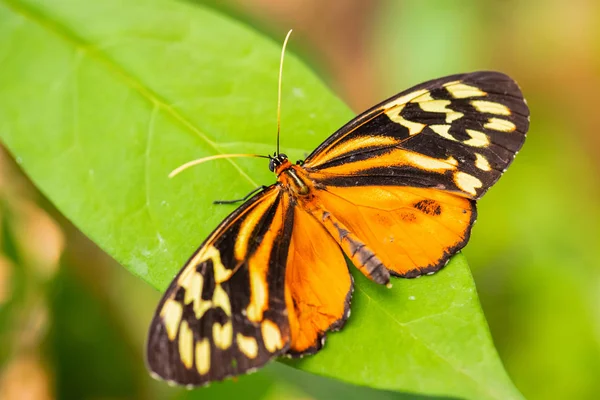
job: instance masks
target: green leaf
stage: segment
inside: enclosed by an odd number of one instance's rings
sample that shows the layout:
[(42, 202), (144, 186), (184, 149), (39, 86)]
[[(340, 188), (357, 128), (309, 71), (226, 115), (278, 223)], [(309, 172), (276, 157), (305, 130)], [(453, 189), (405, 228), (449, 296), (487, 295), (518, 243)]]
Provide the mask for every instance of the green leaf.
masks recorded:
[[(171, 170), (190, 159), (225, 152), (250, 152), (265, 154), (275, 149), (277, 75), (280, 44), (266, 39), (249, 28), (196, 5), (165, 0), (145, 0), (86, 2), (79, 0), (0, 0), (0, 136), (29, 176), (68, 218), (129, 270), (159, 289), (164, 289), (185, 260), (232, 207), (212, 206), (212, 200), (238, 198), (259, 185), (274, 182), (264, 160), (248, 159), (221, 160), (196, 167), (171, 180), (166, 177)], [(357, 384), (383, 389), (475, 399), (512, 399), (521, 397), (508, 378), (495, 352), (466, 261), (460, 255), (436, 276), (413, 280), (396, 280), (392, 291), (375, 285), (355, 273), (356, 285), (352, 317), (343, 332), (331, 335), (323, 352), (295, 363), (303, 369)], [(282, 120), (282, 148), (292, 159), (301, 158), (353, 115), (294, 55), (289, 53), (285, 66)]]

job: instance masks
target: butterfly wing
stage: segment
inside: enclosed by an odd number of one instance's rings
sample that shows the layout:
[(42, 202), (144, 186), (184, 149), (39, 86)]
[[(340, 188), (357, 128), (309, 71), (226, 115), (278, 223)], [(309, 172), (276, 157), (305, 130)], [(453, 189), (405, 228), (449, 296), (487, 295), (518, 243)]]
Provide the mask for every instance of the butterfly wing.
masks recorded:
[(342, 252), (333, 238), (316, 219), (301, 207), (294, 207), (294, 223), (286, 269), (286, 297), (291, 335), (291, 341), (288, 354), (295, 356), (315, 353), (323, 346), (326, 331), (340, 329), (349, 315), (353, 281)]
[[(441, 268), (450, 256), (465, 245), (476, 214), (475, 201), (499, 178), (523, 143), (528, 126), (528, 109), (516, 84), (502, 73), (480, 72), (443, 78), (419, 85), (384, 102), (361, 115), (335, 133), (313, 152), (304, 163), (306, 172), (315, 185), (315, 193), (321, 205), (360, 239), (362, 247), (347, 256), (377, 255), (392, 274), (412, 277)], [(348, 316), (352, 284), (338, 242), (349, 239), (341, 229), (337, 240), (309, 211), (296, 206), (294, 199), (277, 184), (247, 202), (223, 221), (185, 265), (167, 290), (152, 321), (147, 346), (147, 363), (156, 376), (182, 385), (200, 385), (253, 370), (280, 354), (300, 355), (315, 352), (321, 347), (326, 331), (341, 327)]]
[(290, 330), (285, 303), (285, 267), (290, 245), (294, 211), (288, 195), (276, 184), (256, 195), (226, 218), (187, 262), (164, 294), (151, 324), (147, 345), (147, 364), (156, 377), (182, 385), (200, 385), (253, 370), (287, 350), (290, 344)]
[[(332, 186), (316, 190), (321, 206), (335, 217), (337, 225), (350, 232), (361, 244), (354, 254), (349, 254), (357, 267), (361, 268), (360, 260), (367, 259), (373, 254), (391, 274), (410, 278), (437, 271), (445, 265), (450, 256), (465, 246), (469, 238), (471, 227), (476, 217), (475, 205), (473, 200), (447, 192), (431, 189), (396, 186), (365, 186), (357, 190), (351, 187), (335, 187)], [(376, 282), (385, 283), (385, 278), (378, 278), (365, 274)]]
[(316, 181), (317, 195), (323, 207), (364, 244), (369, 254), (375, 254), (392, 274), (408, 277), (434, 272), (441, 268), (451, 256), (467, 243), (476, 214), (475, 203), (500, 177), (523, 144), (529, 124), (528, 108), (516, 83), (504, 74), (493, 72), (476, 72), (437, 79), (416, 86), (389, 99), (360, 115), (331, 136), (306, 159), (304, 166), (311, 180)]
[(306, 159), (304, 165), (313, 178), (328, 186), (369, 186), (373, 185), (426, 187), (449, 191), (474, 199), (481, 197), (501, 176), (523, 144), (529, 124), (529, 110), (516, 83), (504, 74), (486, 71), (440, 78), (418, 85), (387, 100), (360, 115), (331, 136)]

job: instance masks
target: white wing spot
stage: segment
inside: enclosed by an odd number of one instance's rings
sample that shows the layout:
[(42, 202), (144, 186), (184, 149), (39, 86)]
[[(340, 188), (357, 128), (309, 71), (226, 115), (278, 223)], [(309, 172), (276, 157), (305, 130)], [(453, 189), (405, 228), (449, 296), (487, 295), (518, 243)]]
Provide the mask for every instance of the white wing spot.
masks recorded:
[(455, 141), (459, 141), (455, 138), (449, 133), (450, 125), (431, 125), (430, 127), (435, 133), (448, 140)]
[(516, 129), (516, 125), (512, 122), (504, 119), (496, 118), (490, 118), (484, 126), (484, 128), (497, 131), (506, 132), (512, 132)]
[(283, 343), (280, 330), (277, 325), (273, 322), (269, 320), (264, 320), (261, 325), (261, 331), (265, 347), (271, 354), (283, 347)]
[(222, 325), (216, 321), (213, 325), (213, 339), (215, 346), (221, 349), (226, 350), (231, 346), (233, 338), (233, 327), (231, 321), (229, 321)]
[(206, 374), (210, 369), (211, 356), (210, 351), (211, 350), (210, 345), (208, 338), (204, 338), (196, 343), (195, 350), (196, 369), (200, 375)]
[(394, 122), (399, 124), (403, 126), (409, 130), (409, 135), (412, 136), (420, 133), (426, 126), (426, 124), (415, 122), (410, 121), (403, 118), (400, 114), (401, 111), (404, 106), (400, 106), (402, 107), (393, 108), (389, 110), (385, 111), (386, 115)]
[(487, 93), (473, 86), (467, 85), (458, 81), (453, 81), (455, 82), (450, 82), (445, 84), (444, 86), (451, 95), (455, 98), (460, 99), (474, 97), (479, 97), (486, 96)]
[(489, 139), (487, 135), (481, 132), (475, 130), (469, 129), (465, 129), (466, 133), (472, 138), (462, 142), (465, 144), (474, 147), (486, 147), (490, 144)]
[(175, 339), (181, 320), (183, 310), (183, 306), (178, 302), (172, 299), (168, 299), (164, 303), (160, 314), (163, 319), (169, 340), (173, 341)]
[(490, 171), (491, 167), (487, 159), (482, 155), (478, 153), (475, 153), (476, 157), (475, 166), (479, 169), (485, 171)]
[(476, 188), (477, 189), (482, 187), (482, 182), (477, 178), (469, 174), (459, 171), (454, 174), (454, 180), (457, 186), (462, 190), (474, 196), (477, 194)]
[(237, 346), (242, 353), (247, 357), (251, 359), (257, 358), (258, 350), (258, 345), (256, 339), (253, 337), (249, 337), (245, 336), (240, 333), (238, 333), (236, 337)]
[(193, 337), (193, 333), (188, 324), (185, 320), (181, 323), (180, 327), (178, 343), (179, 352), (179, 356), (182, 362), (187, 369), (191, 368), (193, 364), (193, 350), (194, 344)]
[(478, 100), (474, 100), (469, 103), (479, 112), (492, 114), (509, 116), (511, 113), (510, 109), (506, 106), (500, 103), (493, 102), (489, 101)]

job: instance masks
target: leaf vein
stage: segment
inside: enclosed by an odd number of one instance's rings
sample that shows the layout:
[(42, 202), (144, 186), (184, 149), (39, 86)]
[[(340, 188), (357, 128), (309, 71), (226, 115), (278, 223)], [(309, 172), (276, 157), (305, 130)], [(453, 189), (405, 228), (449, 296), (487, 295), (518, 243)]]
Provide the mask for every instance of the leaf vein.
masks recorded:
[[(124, 83), (132, 89), (138, 92), (140, 96), (153, 105), (161, 108), (172, 118), (191, 132), (195, 134), (207, 143), (216, 153), (221, 154), (215, 142), (206, 135), (187, 118), (176, 110), (166, 100), (145, 85), (122, 66), (109, 57), (102, 49), (88, 42), (64, 26), (42, 14), (39, 10), (36, 10), (29, 6), (14, 0), (0, 0), (17, 14), (57, 36), (77, 49), (88, 54), (88, 56), (103, 65), (117, 77), (121, 79)], [(241, 167), (238, 163), (231, 159), (227, 159), (230, 163), (240, 174), (244, 178), (254, 187), (259, 186)]]
[[(361, 292), (376, 306), (393, 321), (399, 326), (405, 328), (406, 331), (415, 342), (419, 343), (432, 354), (447, 364), (453, 369), (460, 373), (467, 378), (472, 381), (475, 385), (484, 389), (484, 392), (487, 392), (487, 386), (477, 380), (466, 371), (459, 367), (454, 365), (453, 363), (437, 351), (418, 338), (409, 328), (409, 323), (402, 322), (395, 318), (393, 314), (389, 313), (383, 306), (359, 286), (357, 284), (354, 289)], [(503, 398), (494, 393), (489, 393), (496, 398)]]

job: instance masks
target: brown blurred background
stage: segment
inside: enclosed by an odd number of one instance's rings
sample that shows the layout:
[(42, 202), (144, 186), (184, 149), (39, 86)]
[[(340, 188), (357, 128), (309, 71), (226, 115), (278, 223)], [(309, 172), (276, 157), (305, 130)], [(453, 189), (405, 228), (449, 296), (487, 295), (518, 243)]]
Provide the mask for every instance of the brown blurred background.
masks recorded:
[[(474, 273), (482, 304), (501, 358), (518, 388), (529, 399), (596, 399), (600, 397), (600, 161), (600, 135), (598, 131), (600, 80), (600, 2), (589, 0), (480, 1), (308, 0), (198, 1), (256, 27), (279, 42), (290, 27), (294, 29), (290, 50), (300, 54), (356, 113), (418, 82), (449, 74), (490, 68), (508, 73), (519, 82), (532, 110), (531, 130), (524, 148), (505, 177), (480, 204), (480, 217), (465, 253)], [(142, 351), (146, 329), (159, 294), (112, 261), (75, 229), (34, 189), (5, 151), (0, 153), (0, 320), (1, 352), (0, 399), (106, 398), (181, 398), (181, 392), (150, 380), (144, 367)], [(220, 386), (204, 393), (203, 398), (253, 394), (257, 398), (330, 398), (331, 393), (343, 393), (348, 388), (281, 367), (272, 367), (248, 381)], [(99, 351), (105, 345), (119, 350), (108, 354)], [(74, 322), (83, 319), (90, 322), (84, 326)]]

